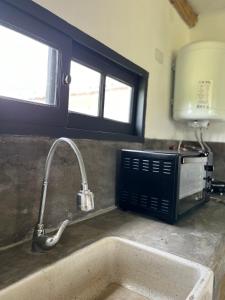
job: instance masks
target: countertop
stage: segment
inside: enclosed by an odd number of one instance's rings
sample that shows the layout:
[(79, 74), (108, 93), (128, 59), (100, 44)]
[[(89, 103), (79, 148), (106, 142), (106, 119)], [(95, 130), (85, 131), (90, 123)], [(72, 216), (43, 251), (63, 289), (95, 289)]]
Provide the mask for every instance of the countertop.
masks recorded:
[(47, 253), (37, 254), (31, 252), (31, 242), (27, 242), (9, 249), (0, 252), (0, 264), (1, 268), (0, 277), (0, 288), (3, 288), (42, 268), (103, 237), (108, 236), (117, 236), (126, 238), (171, 253), (175, 254), (210, 267), (215, 272), (216, 286), (216, 290), (225, 272), (225, 205), (211, 201), (206, 204), (197, 210), (184, 216), (176, 225), (169, 225), (158, 220), (133, 213), (121, 211), (117, 209), (82, 222), (69, 226), (65, 231), (58, 245)]

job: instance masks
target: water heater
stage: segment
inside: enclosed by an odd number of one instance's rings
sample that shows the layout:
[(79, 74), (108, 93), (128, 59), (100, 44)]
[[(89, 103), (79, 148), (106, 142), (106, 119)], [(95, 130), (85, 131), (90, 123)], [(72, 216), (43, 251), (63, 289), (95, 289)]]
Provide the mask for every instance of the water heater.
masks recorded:
[(173, 110), (173, 118), (176, 120), (199, 121), (220, 120), (225, 120), (225, 43), (209, 41), (203, 41), (190, 44), (184, 47), (179, 51), (176, 63), (175, 77), (174, 105)]

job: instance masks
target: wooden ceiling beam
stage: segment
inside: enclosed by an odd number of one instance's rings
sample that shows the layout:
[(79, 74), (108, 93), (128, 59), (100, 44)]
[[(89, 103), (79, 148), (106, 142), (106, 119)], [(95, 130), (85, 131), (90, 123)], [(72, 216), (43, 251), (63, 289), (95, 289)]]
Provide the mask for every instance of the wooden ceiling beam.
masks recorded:
[(194, 10), (190, 4), (189, 4), (187, 0), (169, 0), (170, 2), (175, 8), (179, 14), (189, 27), (194, 27), (196, 24), (198, 20), (198, 15)]

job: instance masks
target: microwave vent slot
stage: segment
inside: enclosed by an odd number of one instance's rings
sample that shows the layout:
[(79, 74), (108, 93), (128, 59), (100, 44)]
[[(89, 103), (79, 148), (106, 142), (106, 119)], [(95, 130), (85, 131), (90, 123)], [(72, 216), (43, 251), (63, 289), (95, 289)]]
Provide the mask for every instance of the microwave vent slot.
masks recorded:
[(170, 206), (170, 202), (168, 200), (164, 199), (162, 199), (161, 202), (161, 210), (163, 213), (168, 214), (169, 212)]
[(144, 172), (149, 172), (150, 170), (150, 161), (147, 159), (142, 159), (142, 169), (140, 169)]
[(139, 158), (133, 158), (132, 161), (132, 170), (139, 171), (140, 167), (140, 162)]
[(123, 160), (123, 168), (128, 169), (130, 169), (131, 163), (131, 158), (129, 157), (124, 157)]
[(171, 175), (172, 171), (172, 162), (170, 162), (164, 161), (163, 164), (163, 174), (167, 175)]
[(150, 208), (154, 210), (158, 210), (158, 202), (160, 200), (156, 197), (150, 197)]
[(156, 160), (158, 161), (154, 160), (152, 162), (152, 172), (155, 173), (160, 173), (160, 165), (161, 165), (160, 161)]

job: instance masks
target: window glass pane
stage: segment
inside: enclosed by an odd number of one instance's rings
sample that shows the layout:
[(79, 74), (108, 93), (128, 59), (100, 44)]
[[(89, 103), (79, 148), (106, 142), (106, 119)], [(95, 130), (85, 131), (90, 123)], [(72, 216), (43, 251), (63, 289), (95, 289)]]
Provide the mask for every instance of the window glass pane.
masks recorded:
[(4, 99), (5, 96), (9, 100), (10, 98), (42, 104), (54, 105), (56, 102), (56, 86), (57, 70), (58, 62), (57, 64), (58, 51), (42, 43), (24, 35), (0, 25), (0, 39), (1, 43), (0, 52), (0, 97)]
[(131, 108), (132, 98), (132, 94), (133, 90), (132, 87), (117, 80), (113, 79), (109, 77), (106, 77), (105, 94), (104, 115), (104, 117), (110, 119), (122, 122), (128, 123), (130, 122)]
[(70, 86), (69, 103), (69, 111), (95, 116), (98, 116), (99, 106), (99, 95), (101, 75), (100, 73), (73, 61), (71, 63), (71, 70), (70, 72), (72, 79)]

